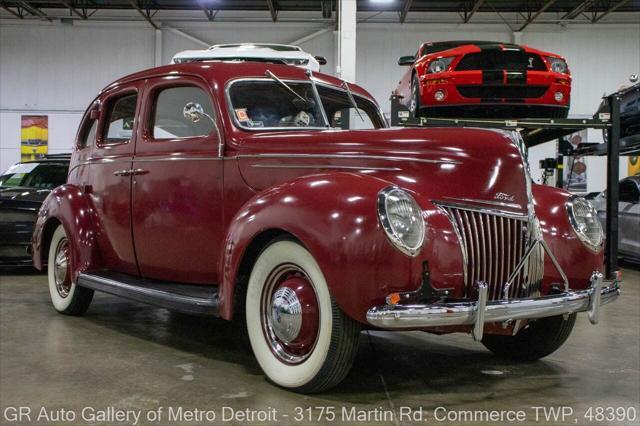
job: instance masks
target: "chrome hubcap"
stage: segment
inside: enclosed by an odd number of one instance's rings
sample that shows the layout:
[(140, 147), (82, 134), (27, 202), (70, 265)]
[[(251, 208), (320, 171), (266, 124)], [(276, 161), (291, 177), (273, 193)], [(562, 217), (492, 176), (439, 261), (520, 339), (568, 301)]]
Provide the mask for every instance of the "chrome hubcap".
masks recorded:
[(67, 297), (71, 289), (71, 282), (69, 268), (69, 247), (68, 242), (65, 238), (59, 241), (56, 251), (53, 268), (54, 268), (54, 276), (56, 288), (59, 295), (63, 298)]
[(273, 354), (281, 361), (286, 364), (298, 364), (304, 362), (313, 351), (319, 333), (320, 315), (316, 293), (312, 282), (304, 271), (296, 265), (290, 264), (282, 264), (275, 268), (268, 276), (263, 289), (261, 300), (261, 313), (263, 332), (266, 340)]
[(285, 343), (290, 343), (295, 340), (299, 333), (302, 325), (302, 308), (294, 290), (287, 287), (281, 287), (274, 293), (271, 304), (271, 326), (276, 336)]

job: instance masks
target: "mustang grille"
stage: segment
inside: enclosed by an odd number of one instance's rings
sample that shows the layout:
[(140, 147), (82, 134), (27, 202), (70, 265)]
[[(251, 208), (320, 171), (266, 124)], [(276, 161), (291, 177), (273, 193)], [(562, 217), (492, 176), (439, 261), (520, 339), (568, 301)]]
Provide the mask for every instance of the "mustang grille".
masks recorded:
[[(499, 300), (517, 298), (536, 297), (540, 295), (540, 285), (543, 277), (544, 257), (543, 247), (539, 246), (533, 251), (520, 270), (516, 273), (517, 267), (525, 255), (529, 246), (529, 236), (536, 232), (526, 218), (496, 213), (488, 213), (462, 207), (442, 206), (448, 215), (461, 242), (461, 247), (465, 264), (466, 297), (473, 298), (477, 297), (475, 283), (481, 281), (488, 284), (488, 300)], [(506, 288), (509, 279), (512, 283)]]
[(484, 50), (486, 51), (466, 54), (460, 61), (456, 67), (456, 71), (471, 70), (496, 70), (519, 71), (526, 71), (530, 70), (539, 71), (547, 71), (547, 67), (539, 55), (522, 51), (498, 50)]

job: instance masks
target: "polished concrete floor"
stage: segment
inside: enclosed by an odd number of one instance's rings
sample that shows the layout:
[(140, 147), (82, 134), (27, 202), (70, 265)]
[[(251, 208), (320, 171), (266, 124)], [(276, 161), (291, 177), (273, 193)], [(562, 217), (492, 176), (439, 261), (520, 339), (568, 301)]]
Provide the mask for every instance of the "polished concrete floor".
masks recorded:
[[(640, 414), (640, 272), (624, 270), (623, 298), (603, 308), (600, 324), (592, 327), (584, 314), (580, 315), (572, 335), (562, 348), (542, 361), (522, 365), (498, 359), (466, 335), (434, 336), (418, 332), (397, 333), (375, 332), (361, 334), (360, 351), (352, 371), (342, 385), (322, 395), (301, 396), (272, 386), (265, 378), (235, 326), (219, 320), (185, 316), (97, 293), (89, 311), (82, 318), (57, 315), (51, 307), (44, 275), (0, 275), (0, 424), (9, 424), (15, 407), (28, 406), (32, 412), (16, 424), (46, 424), (47, 419), (55, 423), (75, 414), (75, 420), (65, 424), (135, 424), (135, 412), (141, 413), (137, 424), (385, 424), (398, 425), (415, 423), (407, 417), (408, 410), (419, 420), (419, 407), (423, 407), (422, 424), (483, 424), (482, 412), (468, 419), (469, 411), (495, 411), (523, 410), (526, 425), (537, 421), (542, 424), (639, 424)], [(620, 423), (597, 417), (599, 407), (625, 407)], [(115, 417), (95, 417), (111, 407), (131, 413), (128, 421), (117, 422)], [(557, 418), (544, 416), (560, 405), (566, 407)], [(196, 413), (185, 411), (179, 416), (179, 406), (184, 410), (204, 410), (199, 421)], [(159, 421), (153, 421), (159, 407), (164, 407)], [(241, 416), (255, 416), (248, 421)], [(583, 416), (593, 414), (591, 421)], [(506, 420), (498, 424), (513, 424)], [(169, 406), (173, 417), (168, 417)]]

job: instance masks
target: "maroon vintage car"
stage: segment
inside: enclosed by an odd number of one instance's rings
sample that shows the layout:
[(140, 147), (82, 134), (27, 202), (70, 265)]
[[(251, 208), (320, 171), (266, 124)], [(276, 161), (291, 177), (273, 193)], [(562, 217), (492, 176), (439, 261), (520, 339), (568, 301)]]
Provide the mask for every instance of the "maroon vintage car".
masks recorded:
[(131, 75), (107, 86), (89, 106), (78, 131), (67, 183), (50, 193), (39, 214), (32, 242), (34, 264), (40, 269), (47, 260), (50, 295), (56, 311), (76, 316), (86, 311), (96, 290), (184, 312), (245, 320), (255, 356), (268, 378), (280, 386), (305, 393), (323, 390), (339, 383), (348, 372), (356, 354), (360, 329), (419, 330), (436, 333), (467, 332), (497, 354), (530, 361), (550, 354), (566, 340), (574, 324), (576, 312), (586, 311), (596, 323), (600, 305), (617, 297), (618, 281), (602, 281), (602, 230), (590, 203), (561, 190), (532, 184), (519, 134), (495, 130), (465, 129), (388, 129), (376, 103), (364, 89), (326, 75), (277, 64), (205, 62), (161, 67)]

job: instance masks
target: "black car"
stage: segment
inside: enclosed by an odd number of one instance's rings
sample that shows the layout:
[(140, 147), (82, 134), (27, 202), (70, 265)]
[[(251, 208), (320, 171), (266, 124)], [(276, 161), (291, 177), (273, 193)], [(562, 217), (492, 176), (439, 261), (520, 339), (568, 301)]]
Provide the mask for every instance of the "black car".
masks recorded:
[(36, 218), (42, 203), (48, 194), (56, 187), (65, 183), (67, 177), (70, 159), (70, 155), (49, 155), (40, 160), (18, 163), (10, 167), (4, 174), (0, 175), (0, 268), (10, 268), (32, 265), (31, 257), (28, 251)]
[[(634, 135), (640, 134), (640, 83), (637, 83), (630, 87), (624, 88), (617, 92), (620, 99), (620, 137), (624, 139)], [(603, 100), (598, 109), (594, 117), (598, 117), (600, 113), (609, 113), (610, 109), (606, 100)], [(607, 133), (605, 129), (604, 134), (605, 142), (607, 139)]]

